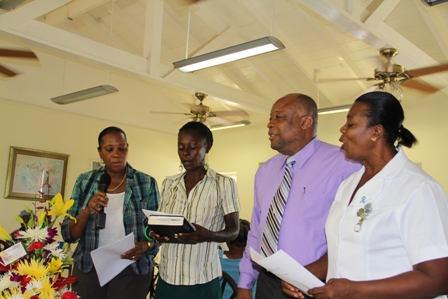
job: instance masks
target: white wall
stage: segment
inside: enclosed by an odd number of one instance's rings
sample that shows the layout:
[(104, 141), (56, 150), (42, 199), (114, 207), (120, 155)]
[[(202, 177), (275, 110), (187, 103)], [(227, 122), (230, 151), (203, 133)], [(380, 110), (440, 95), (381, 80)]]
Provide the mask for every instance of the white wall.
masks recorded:
[[(130, 149), (128, 160), (134, 167), (155, 177), (160, 186), (165, 176), (178, 173), (179, 160), (177, 154), (177, 135), (165, 134), (131, 126), (110, 123), (105, 121), (51, 110), (0, 99), (0, 126), (2, 130), (2, 137), (0, 143), (0, 199), (4, 193), (10, 146), (14, 146), (70, 154), (65, 198), (69, 197), (76, 178), (80, 173), (90, 170), (92, 160), (98, 160), (97, 148), (97, 136), (102, 129), (111, 125), (119, 126), (127, 133)], [(215, 142), (209, 156), (209, 165), (219, 172), (236, 172), (242, 209), (241, 217), (250, 220), (253, 198), (253, 178), (259, 164), (277, 153), (270, 148), (266, 127), (259, 128), (249, 126), (214, 132)], [(406, 118), (404, 125), (414, 133), (420, 142), (416, 147), (405, 151), (410, 159), (421, 164), (423, 169), (440, 182), (446, 192), (448, 188), (448, 177), (444, 174), (448, 166), (448, 161), (446, 157), (448, 122), (445, 115), (448, 110), (448, 96), (426, 98), (423, 105), (413, 105), (403, 100)], [(321, 140), (334, 144), (339, 144), (339, 129), (345, 121), (345, 113), (320, 116), (318, 134)], [(25, 205), (32, 206), (30, 201), (7, 199), (1, 199), (0, 224), (9, 231), (16, 228), (17, 224), (13, 218)]]
[(33, 201), (10, 199), (4, 199), (10, 145), (20, 147), (69, 154), (66, 189), (64, 198), (69, 198), (75, 181), (79, 174), (91, 170), (91, 160), (99, 161), (97, 150), (97, 138), (101, 130), (108, 126), (114, 125), (123, 129), (126, 133), (130, 147), (128, 161), (134, 168), (154, 176), (160, 185), (165, 176), (178, 172), (177, 140), (175, 135), (164, 134), (126, 125), (51, 110), (5, 100), (0, 100), (0, 125), (2, 134), (0, 141), (0, 196), (1, 200), (0, 223), (8, 232), (18, 227), (18, 223), (14, 220), (14, 216), (26, 205), (31, 208)]

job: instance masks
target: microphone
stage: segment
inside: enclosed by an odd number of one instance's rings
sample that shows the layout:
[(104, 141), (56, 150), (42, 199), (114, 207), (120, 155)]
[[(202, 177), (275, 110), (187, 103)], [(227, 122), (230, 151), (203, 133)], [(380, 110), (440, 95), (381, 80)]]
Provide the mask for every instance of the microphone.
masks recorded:
[[(102, 205), (99, 212), (96, 215), (95, 223), (96, 229), (103, 229), (105, 228), (106, 220), (106, 215), (104, 212), (104, 208)], [(107, 193), (107, 189), (109, 186), (111, 182), (111, 178), (109, 174), (105, 173), (101, 175), (99, 183), (99, 191), (106, 193)]]

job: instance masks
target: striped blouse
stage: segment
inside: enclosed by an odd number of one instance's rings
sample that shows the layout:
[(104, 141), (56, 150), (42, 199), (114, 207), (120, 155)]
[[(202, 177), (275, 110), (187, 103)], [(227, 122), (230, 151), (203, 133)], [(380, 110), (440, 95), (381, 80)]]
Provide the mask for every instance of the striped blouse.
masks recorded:
[[(217, 173), (210, 168), (204, 177), (190, 192), (187, 198), (184, 180), (185, 172), (180, 174), (168, 177), (163, 182), (161, 194), (161, 201), (158, 211), (175, 214), (182, 214), (192, 223), (196, 223), (212, 231), (222, 231), (225, 226), (224, 215), (240, 211), (236, 180)], [(161, 256), (159, 268), (160, 277), (169, 284), (176, 285), (193, 285), (206, 283), (220, 276), (222, 272), (218, 254), (218, 244), (214, 242), (205, 242), (196, 244), (185, 244), (165, 243), (161, 248)]]

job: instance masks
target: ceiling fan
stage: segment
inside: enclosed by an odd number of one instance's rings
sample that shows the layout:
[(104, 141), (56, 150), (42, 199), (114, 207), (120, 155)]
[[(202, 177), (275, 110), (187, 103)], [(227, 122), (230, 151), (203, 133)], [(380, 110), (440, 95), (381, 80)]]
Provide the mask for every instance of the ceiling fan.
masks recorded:
[(218, 111), (212, 112), (211, 108), (203, 104), (203, 100), (208, 96), (204, 93), (196, 92), (195, 96), (199, 101), (199, 105), (191, 105), (189, 113), (168, 112), (158, 111), (150, 111), (150, 113), (157, 114), (180, 114), (189, 116), (189, 121), (193, 121), (202, 122), (212, 128), (216, 126), (210, 124), (209, 121), (219, 124), (215, 127), (232, 126), (241, 124), (246, 125), (251, 123), (248, 120), (236, 121), (225, 118), (226, 117), (240, 116), (244, 117), (248, 117), (248, 115), (245, 111), (241, 110), (231, 111)]
[(411, 70), (408, 70), (404, 67), (398, 64), (393, 63), (392, 60), (399, 52), (396, 48), (382, 48), (379, 52), (383, 62), (382, 66), (375, 69), (373, 77), (363, 78), (353, 78), (331, 79), (319, 79), (319, 82), (354, 80), (377, 81), (376, 88), (374, 89), (387, 90), (397, 95), (401, 95), (402, 91), (401, 86), (414, 89), (428, 93), (433, 93), (439, 90), (439, 88), (424, 82), (417, 77), (445, 71), (448, 71), (448, 63)]
[[(16, 58), (23, 59), (38, 59), (35, 53), (29, 50), (20, 50), (4, 49), (0, 49), (0, 57)], [(7, 77), (13, 77), (19, 74), (19, 73), (12, 70), (0, 64), (0, 73)]]

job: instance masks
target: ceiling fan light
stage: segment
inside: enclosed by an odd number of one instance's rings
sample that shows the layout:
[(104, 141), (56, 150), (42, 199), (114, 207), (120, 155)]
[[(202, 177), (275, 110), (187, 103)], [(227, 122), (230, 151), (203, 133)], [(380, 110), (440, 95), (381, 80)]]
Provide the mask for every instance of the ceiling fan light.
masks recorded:
[(58, 104), (63, 105), (72, 103), (92, 98), (112, 93), (118, 92), (118, 89), (113, 86), (109, 85), (101, 85), (95, 87), (60, 96), (51, 98), (52, 101)]
[(331, 114), (336, 113), (347, 112), (351, 108), (352, 104), (348, 104), (350, 105), (345, 105), (318, 109), (318, 114), (321, 115)]
[(225, 129), (227, 129), (239, 127), (246, 126), (250, 124), (251, 124), (251, 122), (247, 120), (240, 120), (242, 121), (238, 121), (236, 124), (230, 125), (224, 125), (222, 124), (218, 125), (214, 125), (210, 127), (210, 130), (213, 131)]
[(179, 61), (173, 63), (174, 67), (184, 72), (191, 72), (202, 69), (249, 57), (277, 50), (284, 49), (285, 47), (281, 41), (271, 35), (263, 38), (244, 43), (194, 57)]

